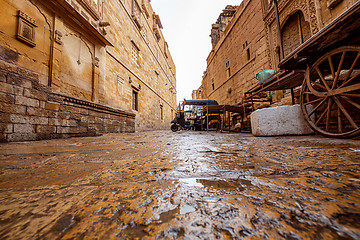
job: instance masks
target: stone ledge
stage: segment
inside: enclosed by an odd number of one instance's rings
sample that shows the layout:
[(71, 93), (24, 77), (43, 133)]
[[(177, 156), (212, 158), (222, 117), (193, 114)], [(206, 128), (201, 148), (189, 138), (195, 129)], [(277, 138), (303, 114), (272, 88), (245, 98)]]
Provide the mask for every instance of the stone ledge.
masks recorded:
[(124, 116), (132, 118), (136, 119), (135, 118), (136, 114), (119, 109), (114, 108), (104, 105), (102, 105), (84, 100), (62, 94), (57, 93), (53, 93), (53, 94), (63, 98), (63, 101), (65, 105), (67, 105), (75, 107), (82, 107), (80, 108), (86, 107), (86, 109), (95, 111), (101, 113), (109, 113), (113, 115), (114, 114), (120, 116)]

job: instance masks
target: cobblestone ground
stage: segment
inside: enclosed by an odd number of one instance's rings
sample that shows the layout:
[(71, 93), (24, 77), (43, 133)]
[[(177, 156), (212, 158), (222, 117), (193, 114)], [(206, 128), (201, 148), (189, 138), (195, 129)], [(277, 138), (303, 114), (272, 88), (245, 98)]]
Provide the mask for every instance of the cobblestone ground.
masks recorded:
[(0, 144), (0, 239), (236, 239), (360, 239), (360, 141), (328, 139), (316, 136), (296, 137), (258, 138), (248, 134), (226, 134), (216, 133), (155, 131), (130, 134), (111, 134), (98, 137), (20, 143)]

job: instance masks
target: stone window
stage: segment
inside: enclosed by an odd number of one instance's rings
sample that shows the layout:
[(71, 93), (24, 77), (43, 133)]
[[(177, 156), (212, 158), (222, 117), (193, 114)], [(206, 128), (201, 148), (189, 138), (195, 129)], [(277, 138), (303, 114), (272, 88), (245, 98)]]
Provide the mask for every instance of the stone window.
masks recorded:
[(212, 86), (211, 84), (212, 87), (213, 92), (215, 90), (214, 79), (212, 79)]
[(139, 48), (134, 41), (131, 41), (132, 45), (131, 43), (131, 57), (133, 61), (137, 64), (138, 64), (139, 60), (140, 50)]
[(17, 15), (18, 19), (18, 29), (17, 34), (16, 36), (18, 40), (23, 42), (32, 47), (36, 47), (35, 38), (35, 28), (37, 27), (36, 22), (36, 21), (23, 12), (19, 10)]
[(141, 29), (141, 9), (137, 1), (138, 0), (132, 0), (132, 17), (139, 29)]
[(163, 120), (164, 120), (163, 111), (163, 105), (160, 105), (160, 119)]
[(247, 48), (246, 52), (247, 60), (249, 61), (251, 59), (250, 48)]
[(231, 71), (229, 61), (227, 61), (226, 64), (226, 77), (229, 78), (230, 78), (231, 74)]
[(133, 89), (132, 94), (132, 109), (136, 111), (140, 110), (139, 109), (138, 102), (138, 91), (137, 91)]
[(158, 42), (161, 38), (160, 29), (162, 29), (162, 24), (160, 20), (160, 17), (158, 15), (154, 14), (153, 15), (153, 31)]
[(246, 57), (245, 55), (246, 61), (249, 61), (251, 59), (251, 55), (250, 48), (247, 41), (245, 41), (245, 43), (243, 45), (243, 50), (245, 51)]
[(154, 74), (155, 72), (155, 85), (157, 86), (159, 83), (159, 74), (160, 76), (159, 71), (158, 73), (155, 69)]

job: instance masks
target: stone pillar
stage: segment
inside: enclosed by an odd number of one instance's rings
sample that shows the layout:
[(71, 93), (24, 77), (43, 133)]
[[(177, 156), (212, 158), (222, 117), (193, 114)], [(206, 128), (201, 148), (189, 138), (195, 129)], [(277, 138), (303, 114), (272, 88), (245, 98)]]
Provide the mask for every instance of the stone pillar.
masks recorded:
[(63, 27), (63, 23), (61, 19), (57, 16), (55, 14), (53, 28), (54, 33), (53, 36), (52, 51), (51, 49), (52, 54), (50, 56), (50, 64), (49, 83), (49, 87), (50, 85), (55, 92), (56, 92), (61, 89), (60, 88), (61, 63), (63, 42), (62, 43), (63, 33), (62, 31)]
[(91, 101), (94, 102), (98, 102), (99, 88), (99, 78), (100, 74), (99, 63), (99, 59), (98, 57), (94, 57), (93, 64), (93, 68), (92, 91), (92, 96)]

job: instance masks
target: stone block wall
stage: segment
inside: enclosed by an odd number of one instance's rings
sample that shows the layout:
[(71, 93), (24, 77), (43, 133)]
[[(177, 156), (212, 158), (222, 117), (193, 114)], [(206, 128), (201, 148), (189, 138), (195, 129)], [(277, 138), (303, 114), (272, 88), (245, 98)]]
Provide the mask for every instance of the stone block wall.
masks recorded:
[[(37, 79), (39, 83), (51, 87), (51, 92), (64, 95), (59, 111), (63, 111), (70, 103), (67, 99), (77, 99), (76, 107), (81, 108), (85, 106), (107, 113), (101, 106), (107, 106), (113, 109), (121, 109), (126, 113), (125, 119), (132, 119), (135, 115), (135, 126), (137, 131), (161, 129), (168, 129), (176, 111), (176, 69), (170, 53), (169, 47), (161, 31), (162, 26), (159, 16), (152, 10), (150, 0), (131, 0), (121, 1), (115, 0), (90, 2), (82, 0), (23, 0), (19, 1), (7, 0), (0, 0), (0, 14), (4, 24), (0, 24), (0, 60), (18, 67), (30, 70), (38, 75)], [(26, 114), (34, 108), (42, 108), (44, 104), (39, 106), (38, 99), (25, 99), (25, 94), (29, 95), (33, 91), (21, 89), (21, 94), (17, 96), (13, 93), (17, 102), (12, 104), (25, 107)], [(21, 35), (27, 31), (20, 31), (19, 24), (22, 20), (28, 22), (30, 29), (33, 33), (33, 37)], [(56, 135), (61, 134), (60, 130), (56, 130)], [(98, 131), (116, 131), (102, 129)], [(49, 98), (45, 93), (45, 99)], [(16, 68), (13, 72), (18, 73)]]
[(255, 85), (257, 81), (255, 77), (257, 72), (270, 68), (270, 60), (268, 56), (268, 52), (265, 27), (261, 13), (262, 6), (260, 0), (247, 0), (242, 2), (237, 11), (228, 25), (218, 43), (214, 46), (207, 59), (207, 67), (206, 72), (203, 77), (202, 84), (198, 90), (201, 90), (201, 97), (206, 98), (215, 99), (221, 104), (237, 105), (243, 101), (245, 92)]
[(135, 114), (124, 111), (103, 105), (52, 92), (50, 87), (44, 85), (39, 82), (38, 74), (6, 62), (0, 61), (0, 141), (5, 142), (37, 140), (56, 138), (62, 138), (82, 136), (94, 136), (103, 133), (110, 133), (131, 132), (135, 132)]

